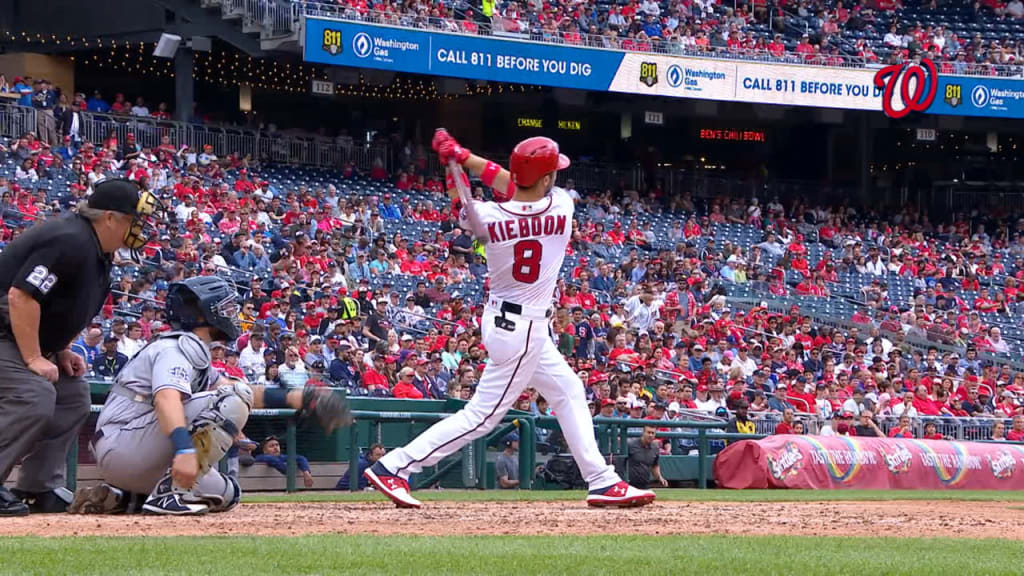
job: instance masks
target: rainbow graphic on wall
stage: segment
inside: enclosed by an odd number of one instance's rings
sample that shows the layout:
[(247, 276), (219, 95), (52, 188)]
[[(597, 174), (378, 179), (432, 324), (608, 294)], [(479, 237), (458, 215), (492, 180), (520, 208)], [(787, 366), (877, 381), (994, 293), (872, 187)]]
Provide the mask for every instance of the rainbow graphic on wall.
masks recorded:
[(852, 463), (845, 465), (848, 467), (844, 470), (842, 465), (836, 462), (830, 454), (828, 449), (819, 440), (812, 436), (800, 436), (799, 439), (804, 442), (811, 445), (812, 449), (818, 453), (826, 463), (826, 469), (831, 478), (835, 481), (842, 483), (848, 483), (852, 481), (862, 469), (861, 458), (855, 456), (860, 452), (860, 448), (853, 437), (843, 436), (831, 437), (830, 440), (841, 440), (846, 444), (849, 451), (855, 455), (852, 459)]
[(955, 486), (961, 482), (966, 476), (968, 468), (967, 463), (968, 453), (964, 445), (958, 442), (943, 442), (942, 445), (951, 447), (955, 452), (955, 457), (956, 466), (951, 466), (949, 470), (943, 464), (939, 454), (927, 443), (917, 440), (911, 440), (923, 453), (929, 456), (932, 463), (932, 467), (941, 483), (946, 486)]

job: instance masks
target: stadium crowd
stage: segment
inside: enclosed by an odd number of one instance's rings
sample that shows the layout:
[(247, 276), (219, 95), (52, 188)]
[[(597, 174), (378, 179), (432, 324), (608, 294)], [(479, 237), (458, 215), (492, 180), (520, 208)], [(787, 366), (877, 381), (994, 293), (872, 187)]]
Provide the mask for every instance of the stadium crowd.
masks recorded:
[[(1024, 274), (1024, 221), (1002, 214), (957, 215), (952, 222), (935, 223), (909, 207), (891, 214), (845, 205), (815, 206), (798, 199), (784, 206), (778, 199), (672, 197), (657, 190), (576, 191), (571, 180), (565, 186), (579, 202), (564, 276), (558, 287), (553, 325), (558, 345), (583, 380), (595, 415), (658, 419), (744, 413), (778, 415), (783, 433), (811, 421), (833, 423), (817, 427), (819, 433), (868, 433), (872, 417), (1013, 417), (1016, 434), (1024, 396), (1024, 373), (1012, 369), (1008, 352), (1021, 349), (1002, 332), (1019, 324)], [(243, 301), (239, 319), (245, 333), (234, 344), (213, 348), (214, 365), (225, 373), (273, 386), (300, 387), (309, 383), (344, 386), (357, 395), (404, 398), (470, 398), (487, 358), (478, 333), (487, 273), (482, 250), (454, 224), (441, 177), (412, 164), (392, 177), (379, 164), (367, 175), (350, 165), (308, 182), (285, 186), (269, 182), (279, 168), (209, 147), (197, 152), (164, 138), (158, 147), (142, 146), (132, 135), (95, 142), (83, 140), (73, 121), (56, 123), (58, 146), (30, 132), (1, 146), (2, 168), (14, 177), (0, 177), (4, 243), (35, 222), (70, 210), (104, 177), (125, 177), (160, 195), (169, 215), (137, 263), (129, 252), (115, 254), (114, 293), (98, 318), (74, 345), (96, 378), (112, 378), (154, 335), (170, 328), (161, 319), (168, 283), (196, 274), (222, 274), (237, 282)], [(782, 311), (771, 304), (781, 298), (829, 302), (842, 277), (858, 279), (855, 310), (845, 327), (831, 327), (797, 303)], [(518, 399), (517, 408), (541, 414), (550, 410), (533, 392)], [(52, 97), (48, 83), (39, 82), (29, 97), (35, 105)], [(730, 226), (745, 230), (749, 243), (717, 238)], [(914, 290), (904, 298), (890, 295), (888, 284), (908, 281)], [(402, 236), (401, 224), (425, 222), (418, 238)], [(754, 290), (756, 303), (731, 298), (740, 288)], [(651, 226), (658, 220), (671, 222), (663, 238)], [(910, 347), (911, 340), (934, 342), (930, 347)]]

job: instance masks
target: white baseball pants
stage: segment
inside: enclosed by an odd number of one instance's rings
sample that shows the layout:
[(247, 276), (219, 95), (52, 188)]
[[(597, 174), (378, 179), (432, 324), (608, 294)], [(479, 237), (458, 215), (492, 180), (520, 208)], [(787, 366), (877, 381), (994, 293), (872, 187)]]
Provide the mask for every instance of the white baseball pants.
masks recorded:
[(495, 307), (487, 306), (482, 319), (482, 337), (491, 361), (486, 367), (473, 397), (462, 410), (430, 427), (406, 446), (389, 452), (380, 461), (386, 469), (404, 478), (435, 464), (473, 440), (490, 432), (501, 420), (526, 388), (532, 386), (549, 402), (583, 477), (592, 489), (605, 488), (621, 480), (599, 451), (582, 383), (563, 358), (550, 338), (548, 320), (541, 315), (524, 316), (506, 313), (504, 319), (514, 323), (514, 329), (506, 330), (495, 325), (503, 316)]

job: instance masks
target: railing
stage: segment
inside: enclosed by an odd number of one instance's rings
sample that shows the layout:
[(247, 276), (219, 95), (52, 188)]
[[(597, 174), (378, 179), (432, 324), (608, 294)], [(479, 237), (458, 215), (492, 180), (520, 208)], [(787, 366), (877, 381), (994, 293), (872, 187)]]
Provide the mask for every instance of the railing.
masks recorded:
[[(350, 489), (357, 492), (359, 484), (359, 469), (360, 443), (356, 421), (367, 421), (375, 425), (376, 437), (367, 444), (381, 441), (381, 424), (387, 422), (406, 422), (411, 426), (418, 422), (436, 422), (452, 415), (447, 413), (425, 412), (382, 412), (357, 410), (352, 412), (353, 422), (349, 429), (349, 467)], [(298, 411), (291, 409), (253, 409), (248, 417), (252, 420), (263, 418), (287, 418), (284, 447), (287, 461), (286, 475), (286, 492), (296, 491), (297, 466), (296, 417)], [(462, 463), (470, 468), (466, 476), (475, 480), (477, 487), (485, 488), (485, 477), (487, 437), (485, 436), (466, 446)], [(524, 446), (533, 447), (536, 443), (535, 426), (532, 418), (522, 418), (510, 413), (503, 420), (504, 426), (493, 430), (489, 436), (499, 439), (512, 430), (517, 430)], [(531, 489), (533, 476), (536, 465), (536, 450), (524, 448), (519, 454), (520, 488)], [(77, 484), (78, 452), (78, 442), (74, 442), (67, 456), (66, 487), (74, 492)], [(432, 485), (459, 460), (437, 468), (433, 474), (420, 478), (417, 485), (421, 488)], [(98, 414), (102, 409), (102, 405), (91, 405), (90, 413)]]
[(19, 137), (23, 134), (29, 131), (35, 131), (37, 125), (35, 108), (21, 106), (7, 103), (0, 103), (0, 136), (13, 137)]
[[(165, 135), (178, 149), (186, 145), (198, 154), (209, 144), (217, 155), (235, 154), (241, 157), (249, 156), (255, 160), (274, 163), (339, 169), (352, 162), (361, 172), (368, 172), (378, 161), (391, 172), (392, 159), (387, 144), (341, 144), (332, 139), (274, 134), (238, 127), (207, 125), (139, 117), (83, 112), (80, 132), (81, 138), (98, 144), (113, 136), (123, 143), (131, 133), (140, 145), (156, 149)], [(36, 129), (35, 109), (9, 104), (0, 104), (0, 136), (16, 138)]]
[[(534, 30), (521, 33), (519, 24), (499, 16), (493, 20), (498, 24), (473, 21), (477, 31), (466, 30), (465, 22), (416, 14), (396, 14), (357, 10), (351, 7), (317, 2), (296, 2), (302, 16), (328, 18), (469, 35), (486, 35), (586, 48), (720, 59), (835, 67), (862, 68), (876, 66), (857, 56), (838, 54), (819, 54), (809, 58), (795, 52), (786, 52), (781, 56), (773, 56), (765, 50), (733, 49), (709, 46), (701, 48), (688, 44), (690, 40), (679, 37), (665, 41), (658, 38), (635, 42), (633, 47), (622, 47), (628, 39), (609, 35), (574, 34), (571, 38), (547, 34)], [(1024, 67), (1017, 65), (981, 65), (969, 68), (961, 75), (1021, 77)], [(301, 32), (302, 25), (296, 18), (292, 23), (291, 32)]]
[(254, 26), (263, 29), (261, 35), (264, 39), (276, 37), (288, 36), (297, 31), (299, 8), (294, 4), (285, 0), (231, 0), (230, 4), (241, 7), (243, 20), (243, 26)]
[[(536, 444), (535, 425), (531, 417), (522, 418), (510, 413), (501, 420), (506, 425), (491, 431), (490, 436), (500, 438), (513, 429), (518, 429), (521, 445), (531, 447), (519, 451), (519, 466), (520, 488), (531, 489), (533, 476), (536, 465), (536, 452), (532, 447)], [(452, 415), (447, 413), (386, 412), (352, 411), (353, 419), (372, 422), (377, 430), (377, 437), (373, 442), (380, 441), (380, 426), (382, 422), (408, 422), (411, 426), (417, 421), (437, 422)], [(475, 440), (463, 449), (469, 451), (463, 463), (471, 467), (468, 477), (475, 480), (477, 487), (484, 489), (487, 436)], [(348, 469), (350, 490), (358, 491), (359, 479), (358, 461), (359, 453), (358, 428), (354, 424), (350, 427), (349, 448), (350, 460)], [(441, 465), (437, 471), (417, 480), (417, 486), (421, 488), (434, 484), (449, 468)]]
[[(658, 437), (672, 441), (674, 454), (679, 440), (689, 440), (687, 448), (697, 450), (698, 488), (706, 488), (711, 475), (708, 457), (714, 455), (726, 442), (747, 439), (757, 439), (772, 435), (779, 414), (764, 414), (753, 418), (758, 430), (753, 435), (724, 433), (726, 422), (718, 420), (649, 420), (595, 417), (593, 423), (602, 453), (611, 458), (628, 456), (628, 439), (639, 436), (641, 427), (652, 426), (659, 428)], [(538, 428), (559, 429), (558, 419), (552, 416), (533, 416), (512, 412), (503, 418), (501, 426), (466, 446), (461, 459), (440, 463), (433, 473), (424, 473), (416, 484), (420, 488), (431, 486), (460, 462), (465, 468), (463, 478), (475, 487), (484, 488), (487, 447), (510, 431), (517, 430), (520, 436), (519, 466), (520, 488), (531, 490), (537, 462), (536, 451)], [(450, 413), (365, 411), (352, 411), (353, 419), (348, 440), (350, 490), (358, 491), (360, 445), (383, 441), (381, 426), (385, 423), (407, 422), (411, 435), (416, 422), (436, 422), (449, 417)], [(991, 430), (995, 422), (1010, 422), (1004, 419), (919, 417), (911, 420), (915, 437), (921, 437), (925, 424), (936, 423), (939, 432), (951, 440), (991, 441)], [(265, 418), (287, 418), (284, 447), (287, 460), (286, 491), (296, 491), (297, 466), (296, 411), (289, 409), (256, 409), (251, 412), (250, 420)], [(77, 482), (78, 442), (74, 442), (67, 458), (67, 488), (74, 490)], [(899, 421), (894, 417), (878, 417), (879, 427), (887, 434)], [(370, 438), (359, 439), (357, 422), (371, 423)], [(815, 434), (822, 423), (803, 418), (803, 423), (812, 425), (807, 433)], [(93, 405), (89, 411), (99, 413), (103, 406)]]
[[(1007, 418), (989, 417), (947, 417), (919, 416), (911, 419), (911, 429), (914, 437), (918, 438), (922, 437), (926, 425), (935, 424), (938, 433), (951, 440), (978, 441), (990, 440), (995, 423), (1002, 422), (1006, 427), (1007, 432), (1011, 429), (1012, 420)], [(876, 418), (879, 428), (888, 435), (892, 429), (898, 427), (899, 417), (893, 416), (880, 416)]]

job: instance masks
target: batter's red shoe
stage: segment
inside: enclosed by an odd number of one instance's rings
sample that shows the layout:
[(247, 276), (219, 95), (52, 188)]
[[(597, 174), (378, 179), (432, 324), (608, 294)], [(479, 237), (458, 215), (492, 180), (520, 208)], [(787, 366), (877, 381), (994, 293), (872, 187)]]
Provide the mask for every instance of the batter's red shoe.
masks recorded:
[(364, 471), (364, 476), (374, 487), (391, 500), (400, 508), (418, 508), (422, 506), (421, 502), (411, 496), (408, 482), (399, 476), (392, 474), (379, 462)]
[(587, 495), (587, 505), (594, 507), (640, 507), (651, 503), (657, 498), (653, 491), (637, 489), (623, 480), (604, 489), (592, 490)]

